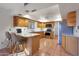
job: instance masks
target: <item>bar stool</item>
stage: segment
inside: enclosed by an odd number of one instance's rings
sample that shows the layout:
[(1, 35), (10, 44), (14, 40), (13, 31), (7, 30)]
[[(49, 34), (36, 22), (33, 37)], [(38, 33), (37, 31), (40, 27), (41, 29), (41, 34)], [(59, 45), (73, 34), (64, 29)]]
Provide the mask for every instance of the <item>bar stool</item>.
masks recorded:
[[(25, 45), (26, 47), (25, 42), (27, 41), (22, 40), (25, 38), (16, 36), (16, 34), (12, 33), (11, 36), (12, 36), (13, 44), (14, 48), (13, 46), (13, 53), (18, 52), (16, 53), (23, 51), (24, 51), (25, 47), (26, 49)], [(25, 56), (27, 54), (25, 51)], [(23, 49), (20, 49), (21, 48)], [(20, 50), (20, 51), (19, 52), (19, 50)]]
[(8, 47), (10, 54), (12, 52), (12, 48), (11, 43), (12, 43), (11, 34), (8, 32), (6, 32), (5, 35), (6, 35), (6, 39), (8, 39), (9, 43), (8, 41), (7, 49)]
[(50, 39), (51, 37), (52, 29), (51, 28), (47, 28), (47, 30), (45, 32), (45, 37)]

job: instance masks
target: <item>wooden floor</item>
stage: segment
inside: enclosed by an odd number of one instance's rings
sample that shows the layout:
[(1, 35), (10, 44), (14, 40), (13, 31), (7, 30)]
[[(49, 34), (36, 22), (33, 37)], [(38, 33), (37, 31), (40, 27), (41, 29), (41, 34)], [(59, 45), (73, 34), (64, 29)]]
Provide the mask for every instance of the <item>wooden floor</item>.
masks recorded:
[(48, 39), (44, 38), (40, 40), (40, 47), (39, 51), (34, 55), (39, 56), (72, 56), (70, 55), (66, 52), (65, 51), (59, 44), (58, 46), (57, 39), (52, 40), (54, 39)]
[[(57, 39), (51, 39), (43, 38), (41, 39), (40, 40), (40, 47), (38, 52), (33, 55), (36, 56), (72, 56), (67, 53), (65, 51), (61, 46), (57, 44)], [(0, 55), (2, 56), (9, 55), (9, 54), (6, 48), (1, 50), (0, 51)], [(20, 54), (20, 56), (21, 56), (21, 55)]]

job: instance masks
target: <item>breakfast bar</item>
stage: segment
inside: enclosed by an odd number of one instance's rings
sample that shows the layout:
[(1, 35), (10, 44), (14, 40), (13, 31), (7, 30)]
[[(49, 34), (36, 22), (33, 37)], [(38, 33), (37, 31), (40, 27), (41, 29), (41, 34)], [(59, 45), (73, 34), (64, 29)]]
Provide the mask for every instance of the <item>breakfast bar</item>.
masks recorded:
[[(27, 40), (26, 44), (30, 50), (29, 53), (29, 55), (34, 55), (37, 51), (38, 53), (39, 47), (40, 43), (39, 45), (40, 41), (40, 34), (34, 33), (28, 33), (24, 34), (15, 34), (20, 37), (20, 36), (24, 38), (26, 40)], [(27, 49), (27, 48), (26, 47), (26, 49)]]

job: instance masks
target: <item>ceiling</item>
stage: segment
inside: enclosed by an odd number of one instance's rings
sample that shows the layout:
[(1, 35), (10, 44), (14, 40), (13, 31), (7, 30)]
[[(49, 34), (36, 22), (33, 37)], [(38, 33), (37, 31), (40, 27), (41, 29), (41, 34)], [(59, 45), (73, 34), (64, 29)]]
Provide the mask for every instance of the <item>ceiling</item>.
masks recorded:
[(52, 6), (54, 4), (50, 3), (30, 3), (25, 6), (24, 7), (24, 3), (0, 3), (0, 7), (4, 7), (3, 8), (12, 10), (12, 14), (16, 14), (14, 15), (19, 14), (25, 14), (28, 13), (24, 11), (28, 10), (30, 11), (30, 12), (35, 9), (38, 10), (48, 7)]
[(44, 22), (57, 21), (61, 21), (62, 19), (61, 18), (60, 9), (59, 11), (59, 7), (56, 3), (56, 5), (52, 6), (42, 9), (36, 11), (32, 13), (30, 13), (28, 14), (32, 17), (31, 18), (39, 21)]
[[(53, 15), (55, 15), (60, 13), (62, 18), (65, 19), (66, 19), (66, 17), (67, 13), (71, 11), (75, 11), (79, 9), (79, 4), (77, 3), (59, 3), (61, 4), (55, 3), (30, 3), (25, 6), (24, 7), (24, 3), (0, 3), (0, 8), (2, 8), (7, 9), (12, 11), (11, 14), (14, 15), (22, 14), (23, 15), (29, 14), (33, 16), (34, 14), (34, 17), (41, 15), (42, 13), (45, 18), (44, 14), (45, 16), (46, 14), (46, 18), (48, 13), (48, 17), (50, 14), (50, 16)], [(55, 6), (58, 5), (58, 7), (56, 7), (60, 10), (57, 12), (56, 8), (53, 7)], [(36, 11), (34, 12), (31, 11), (33, 10), (36, 9)], [(26, 10), (29, 10), (29, 13), (26, 12)], [(51, 11), (49, 13), (46, 12)], [(51, 9), (51, 7), (52, 7), (52, 8)], [(50, 10), (49, 11), (49, 9), (50, 9)], [(37, 18), (38, 18), (39, 17), (37, 17)]]

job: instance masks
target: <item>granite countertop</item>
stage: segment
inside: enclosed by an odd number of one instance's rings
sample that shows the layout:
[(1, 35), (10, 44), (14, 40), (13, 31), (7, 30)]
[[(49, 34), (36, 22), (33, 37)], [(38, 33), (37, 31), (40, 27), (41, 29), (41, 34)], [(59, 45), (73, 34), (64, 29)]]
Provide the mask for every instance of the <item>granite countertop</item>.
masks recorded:
[(26, 32), (18, 33), (11, 31), (7, 31), (10, 33), (15, 33), (17, 35), (25, 37), (31, 37), (36, 36), (41, 34), (39, 34), (30, 32)]
[(43, 31), (31, 31), (34, 32), (45, 32)]
[(33, 33), (24, 33), (26, 34), (23, 33), (19, 34), (17, 33), (15, 34), (20, 36), (27, 37), (31, 37), (36, 36), (41, 34)]
[(79, 36), (73, 35), (62, 34), (62, 35), (67, 36), (75, 37), (79, 37)]

